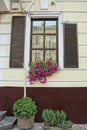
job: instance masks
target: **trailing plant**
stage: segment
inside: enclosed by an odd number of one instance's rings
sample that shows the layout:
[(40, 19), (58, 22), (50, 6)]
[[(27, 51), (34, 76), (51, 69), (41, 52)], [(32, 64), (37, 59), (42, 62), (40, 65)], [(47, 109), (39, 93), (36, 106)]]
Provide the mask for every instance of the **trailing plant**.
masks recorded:
[(57, 72), (60, 68), (59, 67), (55, 61), (50, 58), (51, 59), (45, 60), (47, 61), (42, 61), (42, 60), (35, 62), (31, 62), (29, 65), (29, 69), (30, 67), (27, 78), (29, 79), (30, 84), (32, 84), (36, 82), (36, 81), (40, 81), (40, 83), (44, 83), (42, 84), (46, 83), (47, 79), (47, 76), (50, 76)]
[(37, 112), (37, 104), (36, 106), (35, 101), (32, 100), (32, 98), (28, 97), (23, 98), (25, 97), (22, 98), (17, 100), (13, 105), (13, 113), (15, 117), (22, 118), (30, 118), (36, 114)]

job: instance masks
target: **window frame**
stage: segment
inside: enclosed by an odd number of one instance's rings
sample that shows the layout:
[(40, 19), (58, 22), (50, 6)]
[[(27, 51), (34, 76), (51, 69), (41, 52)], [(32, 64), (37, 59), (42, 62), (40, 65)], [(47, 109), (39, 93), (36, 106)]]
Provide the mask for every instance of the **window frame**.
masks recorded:
[(59, 66), (63, 71), (64, 67), (64, 46), (63, 31), (63, 18), (62, 13), (57, 13), (59, 12), (55, 13), (50, 12), (52, 13), (48, 12), (49, 13), (45, 12), (47, 13), (40, 12), (42, 13), (32, 14), (27, 14), (26, 17), (26, 21), (25, 26), (26, 24), (25, 29), (25, 37), (24, 52), (24, 69), (25, 67), (28, 71), (29, 70), (30, 56), (30, 50), (31, 36), (31, 21), (32, 17), (33, 19), (40, 18), (38, 19), (43, 18), (53, 18), (51, 19), (56, 18), (58, 19), (58, 32), (61, 32), (59, 33), (58, 34), (58, 62)]
[[(45, 51), (48, 50), (56, 50), (56, 61), (58, 64), (58, 18), (31, 18), (31, 35), (30, 44), (31, 42), (30, 47), (30, 61), (32, 61), (32, 50), (43, 50), (43, 57), (45, 61)], [(32, 48), (32, 36), (34, 36), (35, 35), (39, 35), (43, 36), (44, 40), (43, 38), (44, 44), (43, 48), (39, 48), (35, 49), (37, 48)], [(33, 21), (44, 21), (44, 30), (43, 28), (44, 32), (40, 34), (41, 33), (33, 33), (32, 31), (33, 25)], [(49, 36), (52, 35), (56, 36), (56, 48), (45, 48), (45, 37), (48, 36)], [(45, 22), (48, 21), (56, 21), (56, 33), (45, 33)]]

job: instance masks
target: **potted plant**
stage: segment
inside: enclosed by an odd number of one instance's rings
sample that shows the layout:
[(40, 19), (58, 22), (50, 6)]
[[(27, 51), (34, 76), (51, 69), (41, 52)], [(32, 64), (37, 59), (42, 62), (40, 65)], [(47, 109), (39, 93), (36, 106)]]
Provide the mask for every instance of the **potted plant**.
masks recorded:
[(72, 127), (73, 123), (71, 121), (67, 120), (66, 119), (66, 115), (67, 115), (63, 110), (61, 111), (55, 110), (57, 111), (55, 111), (51, 109), (44, 109), (42, 113), (42, 119), (43, 119), (45, 123), (43, 124), (49, 124), (50, 128), (46, 130), (64, 130), (64, 129), (68, 130), (72, 130)]
[(35, 62), (31, 62), (29, 65), (29, 69), (30, 67), (29, 72), (27, 77), (29, 80), (30, 84), (32, 84), (36, 82), (36, 81), (40, 81), (40, 83), (44, 83), (42, 84), (46, 83), (48, 75), (49, 76), (51, 76), (59, 70), (60, 70), (59, 66), (57, 65), (56, 61), (55, 61), (50, 58), (50, 59), (45, 60), (47, 61), (42, 61), (42, 60)]
[(13, 112), (14, 116), (18, 118), (18, 127), (22, 129), (27, 129), (32, 128), (32, 127), (34, 123), (35, 114), (37, 113), (37, 104), (36, 106), (35, 101), (31, 100), (33, 99), (29, 97), (24, 97), (22, 98), (17, 100), (13, 105)]

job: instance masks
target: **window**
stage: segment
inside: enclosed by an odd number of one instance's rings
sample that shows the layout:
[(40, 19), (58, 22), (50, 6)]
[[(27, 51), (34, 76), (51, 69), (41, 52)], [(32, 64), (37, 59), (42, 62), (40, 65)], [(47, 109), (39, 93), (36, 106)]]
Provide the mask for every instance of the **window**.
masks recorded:
[[(64, 44), (62, 44), (61, 40), (63, 40), (63, 39), (60, 38), (61, 32), (57, 30), (60, 30), (58, 26), (60, 26), (60, 22), (58, 25), (59, 20), (55, 19), (32, 19), (31, 22), (31, 34), (30, 31), (30, 22), (27, 23), (25, 20), (25, 16), (13, 16), (12, 21), (11, 41), (10, 58), (10, 67), (13, 68), (22, 68), (26, 60), (27, 67), (28, 65), (29, 58), (31, 61), (35, 61), (40, 59), (42, 60), (46, 60), (46, 58), (52, 58), (57, 61), (61, 68), (60, 60), (61, 62), (64, 57), (64, 67), (67, 68), (78, 68), (79, 65), (78, 60), (78, 54), (77, 29), (77, 24), (67, 23), (68, 24), (63, 24), (64, 30), (63, 28), (64, 37)], [(28, 25), (26, 27), (26, 33), (25, 32), (25, 21)], [(63, 56), (61, 50), (65, 51)], [(26, 38), (27, 44), (24, 44), (25, 40)], [(24, 52), (26, 52), (26, 54), (24, 57)], [(30, 42), (29, 38), (31, 38), (31, 42)], [(25, 51), (23, 50), (26, 49)], [(30, 52), (30, 57), (29, 55)], [(25, 37), (25, 33), (26, 35)], [(58, 42), (59, 40), (59, 44)], [(62, 50), (61, 48), (62, 46)], [(24, 58), (25, 56), (25, 60)], [(62, 63), (63, 65), (63, 62)]]
[(18, 10), (19, 8), (19, 0), (11, 0), (11, 10)]
[(31, 53), (30, 61), (46, 60), (48, 58), (52, 58), (52, 59), (57, 61), (58, 63), (58, 36), (57, 38), (58, 32), (57, 33), (58, 27), (57, 29), (58, 25), (58, 20), (56, 19), (39, 19), (41, 20), (32, 19), (32, 23), (31, 36), (31, 51), (30, 55)]

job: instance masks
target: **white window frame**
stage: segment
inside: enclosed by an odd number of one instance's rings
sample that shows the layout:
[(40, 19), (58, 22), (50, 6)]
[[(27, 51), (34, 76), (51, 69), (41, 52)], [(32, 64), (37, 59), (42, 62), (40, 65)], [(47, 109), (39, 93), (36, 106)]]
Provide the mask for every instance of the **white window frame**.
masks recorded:
[(62, 14), (61, 13), (59, 14), (54, 14), (56, 15), (52, 14), (54, 15), (50, 14), (41, 14), (37, 15), (39, 14), (35, 15), (31, 15), (27, 14), (26, 17), (26, 23), (25, 36), (25, 40), (24, 55), (24, 68), (28, 69), (29, 64), (30, 60), (29, 62), (30, 58), (30, 43), (31, 29), (31, 18), (39, 18), (37, 19), (42, 18), (47, 18), (45, 17), (50, 18), (58, 18), (58, 32), (61, 32), (59, 33), (58, 34), (58, 60), (59, 66), (62, 70), (64, 67), (64, 52), (63, 37), (63, 29), (62, 18)]

